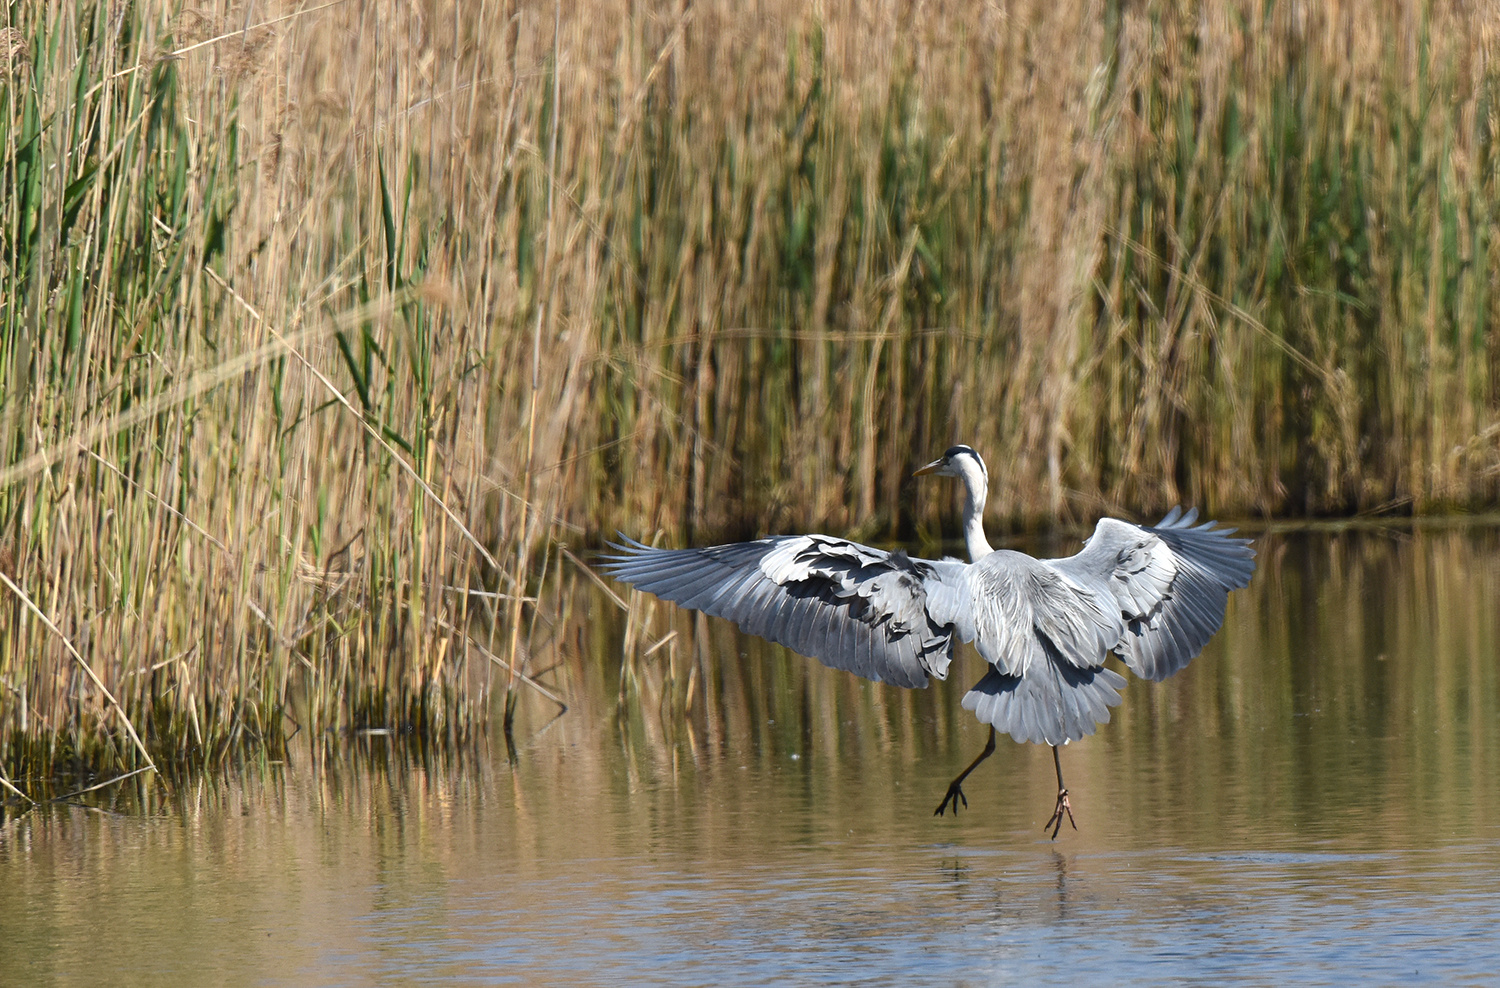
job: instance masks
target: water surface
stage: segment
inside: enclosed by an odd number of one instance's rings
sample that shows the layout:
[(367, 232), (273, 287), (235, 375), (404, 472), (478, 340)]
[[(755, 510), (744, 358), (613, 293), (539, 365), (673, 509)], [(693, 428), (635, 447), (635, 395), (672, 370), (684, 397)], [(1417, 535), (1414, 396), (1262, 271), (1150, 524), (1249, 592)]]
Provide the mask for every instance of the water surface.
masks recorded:
[(1500, 529), (1436, 527), (1266, 534), (1253, 586), (1233, 596), (1224, 630), (1186, 671), (1160, 685), (1132, 680), (1113, 722), (1062, 753), (1079, 827), (1050, 842), (1041, 832), (1056, 789), (1049, 750), (1006, 741), (969, 782), (970, 807), (957, 818), (931, 815), (950, 777), (982, 748), (985, 733), (957, 701), (982, 668), (969, 652), (946, 684), (916, 692), (874, 686), (664, 605), (640, 609), (630, 621), (581, 581), (537, 662), (545, 682), (572, 701), (564, 717), (538, 695), (523, 702), (513, 763), (498, 738), (480, 751), (424, 759), (397, 756), (380, 737), (362, 740), (360, 758), (315, 764), (307, 756), (168, 794), (152, 786), (142, 813), (129, 793), (101, 793), (95, 803), (7, 817), (0, 831), (0, 981), (27, 983), (366, 985), (406, 983), (713, 984), (864, 982), (883, 984), (1173, 983), (1494, 983), (1500, 976)]

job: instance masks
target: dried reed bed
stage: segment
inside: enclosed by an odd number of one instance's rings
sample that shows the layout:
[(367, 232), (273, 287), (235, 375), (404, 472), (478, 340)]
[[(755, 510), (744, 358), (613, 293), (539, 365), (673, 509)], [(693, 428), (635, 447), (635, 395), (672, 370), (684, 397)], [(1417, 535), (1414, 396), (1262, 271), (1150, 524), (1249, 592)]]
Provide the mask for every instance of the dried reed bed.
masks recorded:
[(79, 1), (10, 8), (0, 124), (7, 187), (0, 238), (0, 572), (0, 722), (9, 780), (215, 760), (250, 743), (273, 756), (291, 730), (319, 739), (370, 726), (456, 742), (484, 725), (493, 695), (525, 686), (530, 653), (555, 617), (530, 605), (562, 571), (553, 545), (619, 529), (681, 538), (808, 526), (871, 536), (937, 528), (949, 496), (905, 486), (911, 468), (955, 439), (978, 445), (992, 462), (996, 514), (1014, 525), (1088, 517), (1104, 506), (1149, 513), (1181, 499), (1230, 515), (1426, 510), (1494, 502), (1500, 470), (1494, 284), (1496, 16), (1488, 5), (1242, 3), (863, 4), (835, 11), (790, 3), (284, 3), (178, 8)]

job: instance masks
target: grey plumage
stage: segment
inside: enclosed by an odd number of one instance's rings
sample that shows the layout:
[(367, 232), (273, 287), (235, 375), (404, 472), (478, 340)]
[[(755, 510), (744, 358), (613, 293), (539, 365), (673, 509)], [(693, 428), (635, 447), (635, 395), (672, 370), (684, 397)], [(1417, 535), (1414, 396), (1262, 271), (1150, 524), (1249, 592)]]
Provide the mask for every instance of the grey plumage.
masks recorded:
[(904, 552), (890, 553), (845, 540), (816, 535), (779, 537), (699, 549), (657, 550), (630, 539), (613, 547), (620, 551), (602, 567), (616, 578), (682, 606), (734, 621), (741, 629), (866, 678), (906, 687), (926, 687), (930, 676), (945, 678), (953, 649), (953, 629), (935, 622), (927, 607), (928, 587), (942, 584), (943, 573), (963, 564), (910, 559)]
[(1060, 744), (1094, 733), (1096, 725), (1110, 720), (1109, 708), (1120, 703), (1119, 690), (1125, 686), (1127, 680), (1107, 668), (1083, 669), (1050, 659), (1048, 667), (1033, 675), (1005, 675), (992, 668), (962, 699), (963, 708), (974, 712), (980, 721), (991, 725), (1019, 742)]
[(1044, 561), (1016, 552), (991, 550), (981, 531), (987, 471), (969, 447), (955, 447), (921, 472), (962, 477), (967, 489), (965, 536), (972, 562), (919, 559), (824, 535), (785, 536), (704, 548), (662, 551), (630, 539), (616, 545), (602, 567), (616, 578), (687, 608), (733, 620), (743, 630), (872, 680), (916, 688), (946, 677), (956, 641), (972, 642), (992, 667), (963, 700), (963, 707), (1017, 741), (1060, 744), (1081, 738), (1107, 722), (1126, 680), (1102, 665), (1113, 652), (1137, 675), (1157, 681), (1171, 675), (1198, 654), (1223, 621), (1228, 591), (1247, 585), (1255, 564), (1249, 541), (1208, 523), (1193, 526), (1197, 512), (1174, 509), (1154, 527), (1103, 518), (1077, 555)]

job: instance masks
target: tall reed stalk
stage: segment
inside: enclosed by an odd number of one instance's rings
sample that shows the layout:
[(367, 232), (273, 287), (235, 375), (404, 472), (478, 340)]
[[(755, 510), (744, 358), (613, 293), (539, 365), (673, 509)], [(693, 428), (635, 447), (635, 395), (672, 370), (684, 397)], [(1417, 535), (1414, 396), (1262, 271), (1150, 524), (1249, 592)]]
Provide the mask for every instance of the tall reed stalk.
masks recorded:
[(534, 634), (550, 617), (533, 604), (556, 565), (550, 546), (621, 530), (679, 540), (811, 527), (868, 537), (936, 532), (953, 505), (905, 478), (951, 441), (970, 441), (990, 459), (996, 522), (1020, 526), (1084, 520), (1107, 508), (1148, 515), (1180, 500), (1229, 516), (1422, 511), (1491, 507), (1500, 488), (1496, 106), (1499, 17), (1490, 5), (1123, 2), (1110, 0), (816, 9), (784, 0), (530, 5), (494, 2), (161, 5), (49, 0), (7, 7), (0, 81), (0, 573), (0, 759), (9, 782), (217, 761), (238, 750), (277, 753), (296, 730), (321, 741), (370, 727), (456, 742), (484, 727), (495, 686), (527, 688)]

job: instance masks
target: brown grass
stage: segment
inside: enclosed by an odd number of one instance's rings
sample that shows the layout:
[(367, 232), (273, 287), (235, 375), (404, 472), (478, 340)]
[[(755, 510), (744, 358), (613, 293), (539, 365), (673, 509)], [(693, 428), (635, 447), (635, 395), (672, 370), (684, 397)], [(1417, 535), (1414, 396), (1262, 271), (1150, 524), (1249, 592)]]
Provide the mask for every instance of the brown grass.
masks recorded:
[(1496, 16), (1489, 5), (1039, 2), (810, 8), (800, 4), (361, 4), (170, 7), (87, 2), (12, 7), (0, 123), (7, 187), (0, 240), (0, 551), (4, 569), (56, 632), (11, 594), (0, 607), (0, 723), (10, 780), (45, 776), (71, 760), (99, 771), (135, 769), (142, 757), (68, 649), (77, 649), (159, 758), (213, 760), (249, 741), (274, 751), (294, 725), (320, 739), (373, 723), (459, 740), (483, 725), (492, 689), (515, 684), (548, 617), (525, 603), (559, 574), (558, 541), (587, 542), (615, 530), (697, 539), (812, 527), (871, 537), (937, 531), (951, 495), (907, 485), (910, 470), (955, 440), (973, 443), (991, 462), (996, 520), (1026, 525), (1191, 502), (1230, 516), (1439, 510), (1494, 504), (1500, 478), (1496, 330)]

